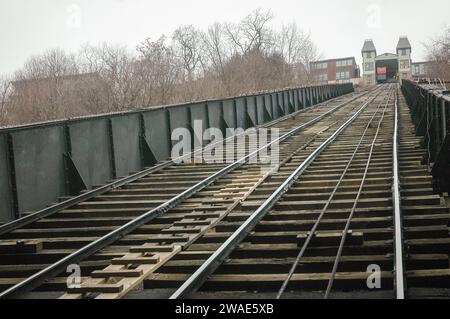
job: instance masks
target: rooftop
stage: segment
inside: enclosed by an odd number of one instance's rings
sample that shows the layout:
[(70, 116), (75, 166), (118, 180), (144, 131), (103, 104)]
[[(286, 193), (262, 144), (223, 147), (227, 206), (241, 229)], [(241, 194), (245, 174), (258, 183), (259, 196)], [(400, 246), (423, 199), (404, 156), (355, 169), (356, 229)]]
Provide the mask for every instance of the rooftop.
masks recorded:
[(338, 58), (322, 60), (315, 61), (311, 62), (311, 64), (320, 63), (330, 62), (346, 60), (352, 60), (356, 61), (355, 58), (356, 57), (345, 57), (343, 58)]
[(372, 39), (366, 39), (364, 45), (362, 49), (362, 52), (371, 52), (375, 51), (376, 53), (376, 49)]
[(401, 36), (397, 45), (397, 50), (400, 49), (411, 49), (411, 45), (407, 37), (406, 36)]

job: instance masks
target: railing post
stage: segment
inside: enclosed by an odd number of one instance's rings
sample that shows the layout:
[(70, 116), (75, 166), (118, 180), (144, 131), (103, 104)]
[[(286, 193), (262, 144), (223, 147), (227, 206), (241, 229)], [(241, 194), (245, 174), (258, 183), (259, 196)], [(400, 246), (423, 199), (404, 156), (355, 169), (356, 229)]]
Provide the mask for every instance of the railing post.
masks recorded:
[(172, 141), (172, 137), (171, 120), (170, 112), (167, 108), (165, 111), (165, 115), (166, 125), (167, 129), (168, 141), (166, 142), (168, 146), (169, 152), (171, 151), (173, 146)]
[(12, 198), (13, 216), (10, 217), (17, 218), (15, 219), (20, 218), (18, 195), (17, 180), (16, 176), (15, 161), (14, 151), (13, 138), (11, 134), (6, 134), (7, 141), (8, 163), (9, 164), (10, 182), (12, 194)]
[(113, 129), (113, 125), (112, 120), (110, 117), (107, 121), (108, 137), (110, 155), (111, 167), (111, 175), (113, 179), (117, 179), (117, 172), (115, 154), (114, 138)]
[(445, 99), (441, 99), (441, 108), (442, 132), (442, 138), (444, 141), (447, 135), (447, 118), (445, 106)]

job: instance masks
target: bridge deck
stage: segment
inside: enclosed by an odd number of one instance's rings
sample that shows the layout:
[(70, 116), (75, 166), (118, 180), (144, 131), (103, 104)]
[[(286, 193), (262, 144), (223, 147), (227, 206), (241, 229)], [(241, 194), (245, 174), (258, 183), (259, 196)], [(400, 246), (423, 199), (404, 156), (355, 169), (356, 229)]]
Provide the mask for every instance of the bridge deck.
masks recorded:
[[(267, 148), (253, 142), (233, 144), (232, 164), (184, 163), (163, 166), (114, 189), (3, 233), (0, 239), (0, 297), (39, 297), (39, 292), (48, 292), (49, 296), (63, 298), (91, 298), (188, 297), (192, 298), (259, 297), (318, 298), (326, 297), (395, 298), (401, 291), (409, 298), (432, 294), (446, 297), (450, 282), (448, 221), (450, 213), (445, 201), (433, 191), (432, 178), (423, 162), (426, 153), (416, 135), (405, 100), (396, 85), (386, 85), (340, 97), (272, 123), (270, 127), (280, 129), (279, 162), (269, 171), (261, 156), (249, 161)], [(80, 263), (82, 284), (68, 288), (67, 265)], [(394, 195), (396, 175), (400, 184), (400, 196)], [(261, 134), (261, 130), (248, 133), (253, 139)], [(399, 135), (397, 153), (394, 138), (396, 131)], [(230, 154), (232, 150), (223, 148), (223, 158)], [(395, 209), (396, 200), (400, 205), (401, 213)], [(395, 238), (401, 238), (401, 246), (395, 244)], [(238, 151), (246, 157), (242, 161)], [(394, 171), (398, 163), (398, 176)]]

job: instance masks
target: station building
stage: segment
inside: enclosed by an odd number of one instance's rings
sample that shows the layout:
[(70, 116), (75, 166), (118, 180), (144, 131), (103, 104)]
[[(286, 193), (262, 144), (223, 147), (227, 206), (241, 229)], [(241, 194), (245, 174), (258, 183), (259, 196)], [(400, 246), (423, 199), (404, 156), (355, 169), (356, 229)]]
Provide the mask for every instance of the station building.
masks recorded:
[(363, 82), (367, 85), (373, 85), (379, 83), (383, 83), (396, 81), (404, 79), (408, 79), (412, 77), (412, 64), (411, 55), (412, 51), (410, 43), (406, 36), (402, 36), (399, 40), (396, 49), (396, 53), (385, 53), (378, 56), (376, 48), (372, 39), (366, 40), (362, 48), (363, 66)]

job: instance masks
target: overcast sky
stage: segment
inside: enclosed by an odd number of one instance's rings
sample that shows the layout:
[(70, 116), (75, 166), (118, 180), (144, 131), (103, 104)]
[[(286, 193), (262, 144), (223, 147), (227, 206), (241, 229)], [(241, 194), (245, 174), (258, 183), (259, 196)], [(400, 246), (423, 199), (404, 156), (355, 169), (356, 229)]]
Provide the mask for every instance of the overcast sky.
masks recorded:
[(309, 32), (325, 58), (355, 56), (359, 62), (364, 39), (373, 38), (379, 54), (386, 52), (394, 52), (399, 35), (408, 35), (413, 48), (413, 61), (425, 60), (423, 43), (442, 31), (445, 26), (449, 24), (450, 0), (429, 0), (425, 1), (403, 0), (196, 0), (0, 0), (0, 73), (9, 73), (20, 67), (30, 55), (41, 53), (47, 49), (56, 47), (75, 52), (81, 44), (88, 42), (94, 44), (105, 41), (113, 43), (121, 43), (133, 48), (140, 42), (148, 37), (155, 39), (162, 34), (169, 35), (179, 24), (192, 24), (203, 29), (215, 21), (227, 21), (236, 22), (256, 8), (269, 9), (275, 14), (274, 26), (295, 21), (300, 27)]

